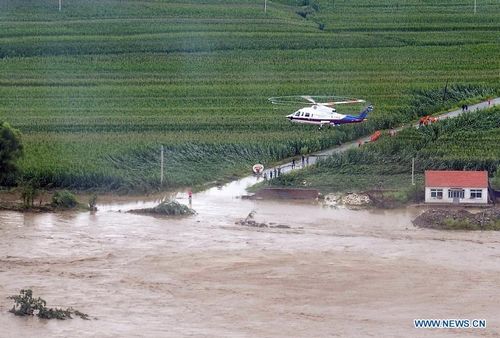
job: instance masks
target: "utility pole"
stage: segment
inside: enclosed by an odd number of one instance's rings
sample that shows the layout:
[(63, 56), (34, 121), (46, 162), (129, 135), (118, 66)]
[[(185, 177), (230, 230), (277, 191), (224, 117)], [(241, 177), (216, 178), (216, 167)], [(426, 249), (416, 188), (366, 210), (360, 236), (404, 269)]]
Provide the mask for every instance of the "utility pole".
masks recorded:
[(62, 9), (62, 0), (59, 0), (59, 11), (63, 10)]
[(477, 7), (477, 0), (474, 0), (474, 14), (476, 14), (477, 10), (476, 11)]
[(445, 87), (443, 93), (443, 102), (446, 100), (447, 90), (449, 79), (447, 79)]
[(412, 161), (412, 173), (411, 175), (412, 185), (415, 185), (414, 173), (415, 169), (415, 159), (413, 156)]
[(265, 0), (264, 12), (267, 13), (267, 0)]
[(164, 173), (164, 147), (162, 144), (161, 149), (161, 159), (160, 157), (161, 163), (161, 169), (160, 180), (160, 184), (163, 185)]

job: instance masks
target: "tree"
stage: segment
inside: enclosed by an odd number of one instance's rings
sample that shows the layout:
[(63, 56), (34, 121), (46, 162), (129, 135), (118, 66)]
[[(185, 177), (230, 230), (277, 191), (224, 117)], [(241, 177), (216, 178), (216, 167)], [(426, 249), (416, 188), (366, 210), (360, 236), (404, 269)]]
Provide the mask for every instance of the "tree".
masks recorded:
[(21, 142), (21, 135), (19, 131), (13, 128), (7, 122), (2, 122), (0, 125), (0, 184), (11, 184), (15, 181), (14, 177), (17, 172), (18, 168), (16, 164), (17, 160), (23, 155), (23, 146)]

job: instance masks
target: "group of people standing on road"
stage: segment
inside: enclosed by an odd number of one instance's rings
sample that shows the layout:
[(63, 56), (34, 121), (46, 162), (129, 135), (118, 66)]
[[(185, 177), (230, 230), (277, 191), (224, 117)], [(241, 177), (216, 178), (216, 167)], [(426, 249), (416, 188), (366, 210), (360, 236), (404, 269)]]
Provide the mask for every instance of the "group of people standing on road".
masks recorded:
[[(265, 171), (263, 175), (264, 180), (273, 179), (273, 177), (276, 178), (280, 176), (281, 174), (282, 167), (279, 167), (269, 170), (269, 173)], [(306, 156), (302, 155), (301, 157), (301, 161), (302, 167), (308, 166), (309, 164), (309, 156)], [(292, 158), (291, 167), (292, 170), (296, 168), (296, 160)]]
[[(281, 167), (276, 168), (272, 169), (269, 172), (269, 179), (273, 179), (273, 177), (276, 178), (280, 176), (281, 174)], [(268, 175), (267, 172), (264, 172), (263, 176), (264, 180), (266, 180), (268, 179)]]
[[(302, 167), (306, 167), (304, 166), (309, 165), (309, 156), (307, 156), (301, 155), (301, 159)], [(296, 164), (295, 159), (293, 159), (291, 164), (291, 168), (294, 169), (295, 169)]]

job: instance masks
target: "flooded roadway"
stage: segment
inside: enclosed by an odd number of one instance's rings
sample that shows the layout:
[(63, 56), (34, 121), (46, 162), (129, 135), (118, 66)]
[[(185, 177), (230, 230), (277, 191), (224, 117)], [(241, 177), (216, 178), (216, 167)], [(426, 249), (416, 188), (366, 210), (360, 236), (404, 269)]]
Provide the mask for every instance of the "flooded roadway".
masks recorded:
[[(230, 183), (221, 189), (215, 188), (193, 195), (193, 206), (198, 212), (197, 216), (180, 219), (168, 219), (118, 212), (157, 203), (153, 201), (100, 204), (98, 213), (80, 212), (41, 214), (0, 212), (0, 303), (0, 336), (81, 337), (223, 337), (430, 336), (479, 336), (499, 336), (500, 322), (498, 318), (498, 286), (500, 282), (500, 234), (492, 232), (444, 232), (414, 228), (410, 222), (421, 210), (411, 208), (391, 211), (333, 209), (310, 203), (241, 200), (237, 197), (255, 178)], [(47, 300), (49, 306), (72, 306), (98, 319), (88, 321), (78, 319), (63, 321), (16, 317), (7, 312), (12, 302), (4, 298), (18, 293), (21, 288), (33, 288), (34, 294)], [(487, 320), (488, 328), (481, 330), (418, 330), (413, 327), (414, 318), (478, 318)], [(250, 228), (234, 224), (254, 209), (257, 221), (288, 225), (289, 229)], [(181, 193), (179, 201), (187, 204), (186, 193)]]
[[(255, 179), (250, 177), (193, 195), (192, 207), (199, 213), (194, 217), (171, 219), (129, 214), (122, 211), (155, 205), (158, 198), (137, 201), (132, 198), (100, 204), (98, 213), (72, 212), (49, 214), (0, 212), (0, 337), (345, 337), (413, 337), (500, 336), (500, 323), (498, 302), (500, 279), (500, 232), (448, 232), (414, 228), (410, 221), (423, 210), (412, 208), (386, 211), (334, 209), (311, 203), (242, 200), (238, 198)], [(13, 303), (5, 297), (19, 293), (21, 288), (30, 288), (52, 306), (73, 307), (96, 319), (89, 321), (77, 319), (63, 321), (16, 317), (7, 311)], [(414, 328), (413, 318), (441, 318), (486, 319), (487, 329), (469, 329), (427, 330)], [(247, 216), (252, 210), (256, 210), (256, 221), (286, 225), (289, 229), (252, 228), (235, 225), (236, 221)], [(180, 202), (188, 204), (186, 192), (178, 195)]]

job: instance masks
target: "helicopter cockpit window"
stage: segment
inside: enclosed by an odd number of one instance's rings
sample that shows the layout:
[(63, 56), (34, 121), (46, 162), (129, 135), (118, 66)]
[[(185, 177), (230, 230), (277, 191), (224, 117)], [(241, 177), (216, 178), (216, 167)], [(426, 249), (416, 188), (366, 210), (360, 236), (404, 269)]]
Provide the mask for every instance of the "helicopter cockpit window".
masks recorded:
[(304, 112), (303, 113), (302, 111), (301, 116), (304, 116)]
[(296, 112), (295, 115), (296, 116), (300, 116), (300, 112)]
[(305, 113), (305, 117), (309, 117), (310, 114), (309, 113)]

